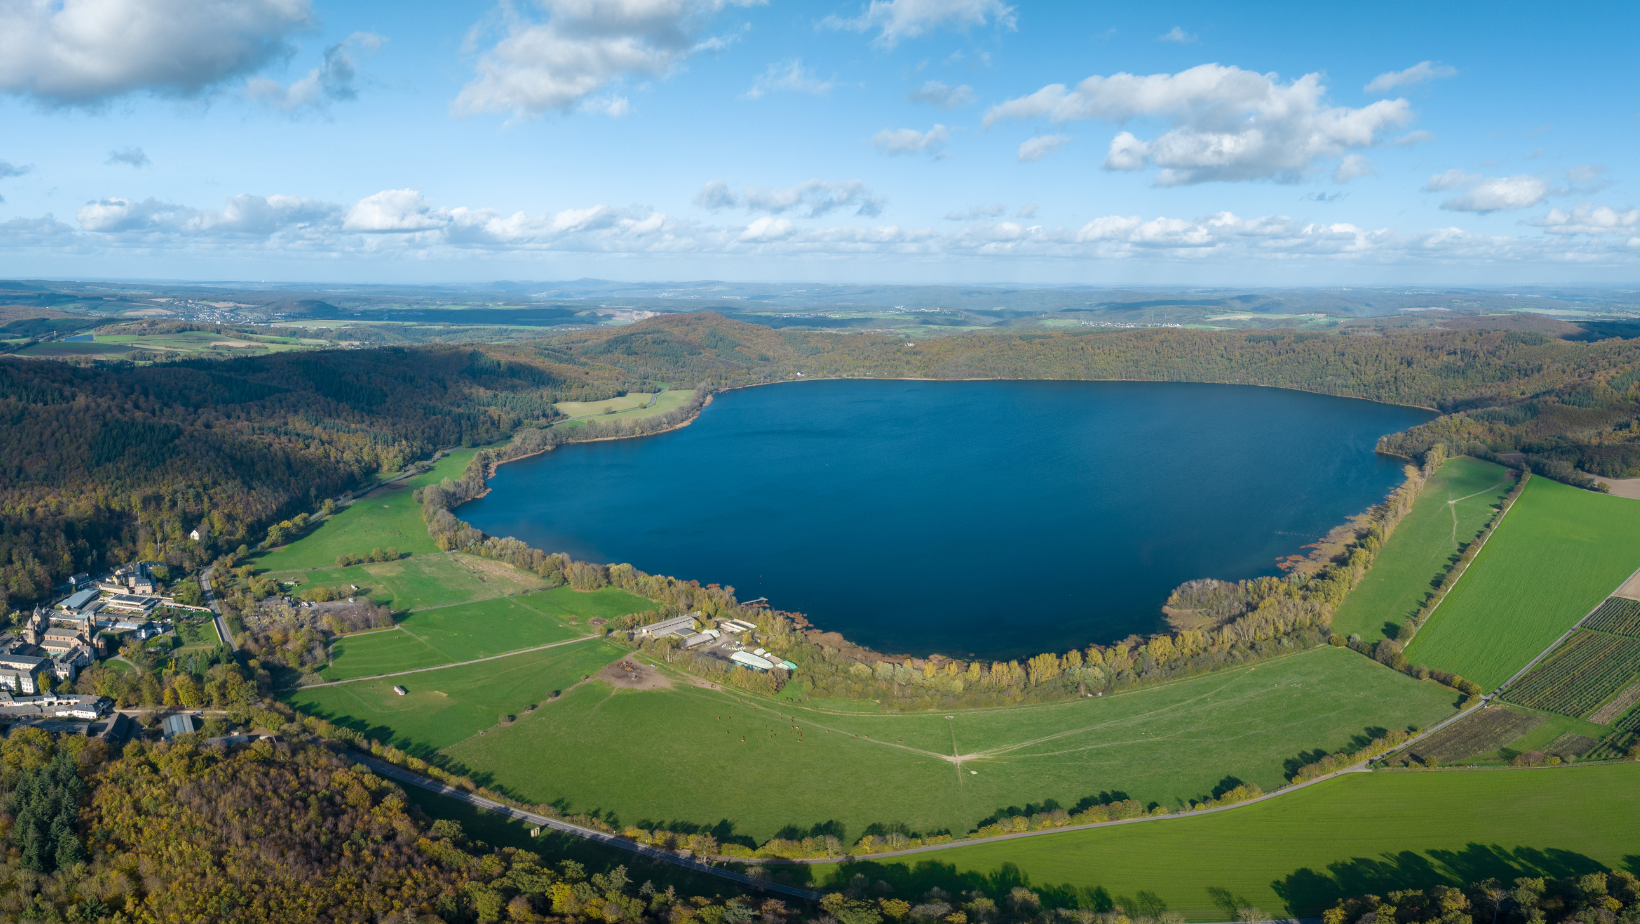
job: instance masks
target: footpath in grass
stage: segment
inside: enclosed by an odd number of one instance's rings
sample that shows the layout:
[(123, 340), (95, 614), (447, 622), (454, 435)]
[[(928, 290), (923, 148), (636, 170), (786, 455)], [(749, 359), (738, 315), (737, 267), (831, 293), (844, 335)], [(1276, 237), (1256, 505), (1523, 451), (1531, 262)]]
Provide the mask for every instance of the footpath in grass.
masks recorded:
[(610, 586), (588, 594), (563, 587), (514, 597), (506, 597), (415, 612), (400, 622), (395, 630), (369, 632), (338, 639), (332, 647), (333, 664), (319, 672), (327, 680), (338, 680), (466, 661), (575, 638), (591, 631), (590, 619), (607, 619), (652, 608), (650, 601)]
[(1332, 630), (1343, 635), (1359, 635), (1369, 643), (1394, 636), (1403, 622), (1416, 614), (1456, 560), (1460, 548), (1476, 538), (1514, 483), (1505, 467), (1466, 456), (1447, 460), (1424, 487), (1407, 516), (1397, 526), (1359, 585), (1353, 590), (1332, 619)]
[(1630, 869), (1640, 848), (1640, 826), (1614, 822), (1640, 813), (1640, 763), (1533, 770), (1463, 771), (1349, 774), (1280, 798), (1218, 814), (1033, 837), (890, 860), (778, 872), (774, 878), (811, 876), (824, 886), (859, 874), (891, 884), (900, 898), (919, 897), (934, 886), (953, 894), (973, 888), (994, 895), (1020, 883), (1040, 892), (1050, 904), (1104, 910), (1111, 902), (1149, 914), (1172, 911), (1195, 921), (1235, 921), (1239, 908), (1256, 907), (1269, 916), (1316, 917), (1343, 896), (1471, 882), (1494, 877), (1506, 883), (1523, 876), (1567, 876), (1607, 869)]
[[(584, 685), (517, 722), (448, 749), (448, 755), (526, 802), (555, 802), (568, 811), (611, 813), (624, 822), (728, 824), (733, 833), (760, 843), (786, 828), (836, 823), (851, 843), (872, 823), (903, 824), (916, 833), (965, 832), (1001, 809), (1051, 799), (1068, 808), (1087, 798), (1114, 792), (1172, 808), (1209, 795), (1229, 778), (1277, 788), (1305, 752), (1358, 747), (1369, 730), (1427, 726), (1453, 713), (1452, 691), (1398, 674), (1344, 649), (1323, 648), (1260, 664), (1118, 695), (1059, 703), (936, 714), (876, 714), (840, 713), (675, 682), (667, 690), (615, 690), (602, 682)], [(360, 714), (364, 722), (395, 724), (391, 717)]]
[[(567, 690), (620, 656), (621, 650), (601, 640), (595, 640), (396, 678), (298, 690), (284, 695), (291, 705), (424, 757), (497, 725), (503, 715), (523, 715), (529, 707), (546, 702), (555, 691)], [(396, 683), (409, 691), (404, 697), (392, 692)]]
[(303, 537), (252, 560), (259, 571), (285, 571), (333, 566), (339, 555), (347, 553), (365, 555), (375, 548), (396, 548), (402, 555), (422, 554), (439, 551), (427, 531), (419, 505), (415, 504), (412, 496), (415, 488), (437, 483), (444, 478), (460, 479), (476, 450), (464, 449), (453, 452), (436, 462), (429, 472), (373, 492), (359, 499), (322, 522)]
[(1408, 660), (1462, 675), (1488, 689), (1499, 686), (1591, 610), (1640, 565), (1640, 502), (1592, 493), (1539, 477), (1533, 478), (1469, 568), (1405, 651)]

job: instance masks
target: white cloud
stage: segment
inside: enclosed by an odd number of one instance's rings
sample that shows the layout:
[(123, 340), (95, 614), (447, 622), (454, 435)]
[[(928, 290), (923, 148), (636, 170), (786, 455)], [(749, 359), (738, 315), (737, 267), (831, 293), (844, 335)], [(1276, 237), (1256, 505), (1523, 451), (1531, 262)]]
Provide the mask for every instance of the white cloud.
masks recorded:
[(740, 241), (763, 242), (790, 238), (797, 230), (791, 221), (765, 216), (752, 221), (738, 237)]
[(955, 221), (970, 221), (988, 218), (995, 218), (1005, 214), (1007, 210), (1003, 204), (992, 204), (983, 206), (973, 206), (966, 210), (949, 212), (944, 216), (946, 220)]
[(357, 68), (349, 49), (361, 48), (369, 52), (377, 51), (387, 40), (374, 33), (360, 32), (326, 48), (321, 65), (312, 69), (302, 78), (287, 86), (269, 78), (255, 77), (247, 82), (246, 91), (250, 98), (285, 113), (291, 113), (304, 109), (322, 110), (334, 101), (350, 101), (357, 98)]
[(821, 23), (826, 27), (861, 32), (880, 30), (873, 43), (885, 48), (893, 48), (902, 40), (917, 37), (940, 27), (950, 27), (964, 30), (994, 22), (999, 27), (1011, 30), (1016, 28), (1015, 9), (998, 0), (871, 0), (868, 7), (856, 18), (829, 16)]
[(10, 178), (25, 175), (33, 170), (33, 165), (16, 165), (4, 161), (0, 161), (0, 179)]
[(1035, 216), (1039, 208), (1038, 204), (1029, 204), (1022, 207), (1017, 213), (1017, 217), (1024, 218), (1030, 218)]
[(817, 218), (839, 209), (855, 208), (855, 215), (871, 217), (879, 214), (887, 201), (859, 181), (836, 182), (813, 180), (789, 187), (768, 189), (749, 187), (737, 196), (723, 181), (715, 180), (704, 185), (695, 198), (695, 204), (714, 211), (739, 206), (750, 212), (762, 212), (775, 215), (806, 208), (809, 218)]
[(620, 0), (611, 3), (592, 0), (535, 0), (545, 15), (544, 21), (526, 17), (510, 2), (501, 8), (506, 34), (478, 58), (475, 77), (460, 91), (451, 108), (458, 115), (512, 111), (522, 118), (536, 118), (554, 110), (564, 114), (629, 75), (666, 76), (693, 54), (723, 49), (733, 38), (701, 38), (712, 19), (726, 7), (753, 5), (761, 0)]
[(1444, 200), (1440, 207), (1446, 210), (1482, 213), (1504, 210), (1527, 208), (1538, 204), (1550, 194), (1550, 186), (1538, 177), (1523, 174), (1506, 177), (1487, 177), (1454, 168), (1431, 177), (1424, 189), (1433, 192), (1463, 189), (1463, 194)]
[(120, 197), (93, 201), (77, 210), (77, 220), (85, 231), (106, 234), (141, 234), (154, 233), (187, 236), (242, 236), (265, 237), (289, 230), (334, 227), (341, 210), (337, 206), (304, 197), (241, 195), (230, 198), (222, 211), (199, 210), (150, 198), (140, 202)]
[(1071, 90), (1062, 84), (1049, 85), (1032, 94), (991, 107), (983, 122), (988, 127), (1003, 119), (1046, 119), (1056, 122), (1095, 118), (1120, 123), (1141, 117), (1164, 120), (1172, 127), (1148, 142), (1125, 130), (1113, 137), (1104, 167), (1114, 170), (1138, 170), (1157, 166), (1156, 186), (1261, 179), (1295, 181), (1313, 169), (1316, 159), (1336, 157), (1381, 143), (1386, 132), (1411, 120), (1410, 106), (1405, 100), (1379, 101), (1362, 108), (1324, 106), (1324, 89), (1319, 74), (1308, 74), (1284, 85), (1273, 76), (1207, 63), (1176, 74), (1092, 76)]
[(1436, 64), (1426, 60), (1401, 71), (1381, 73), (1363, 87), (1364, 92), (1373, 94), (1386, 92), (1404, 86), (1410, 86), (1437, 79), (1449, 78), (1457, 74), (1456, 68), (1449, 66)]
[(923, 132), (908, 128), (892, 130), (886, 128), (872, 136), (872, 144), (879, 150), (889, 155), (926, 153), (938, 158), (945, 156), (942, 149), (951, 136), (949, 131), (943, 124), (936, 124), (930, 130)]
[(755, 100), (774, 90), (781, 90), (826, 96), (835, 85), (832, 80), (822, 80), (804, 66), (800, 58), (795, 58), (769, 65), (765, 72), (755, 79), (752, 87), (741, 98)]
[(963, 85), (953, 87), (939, 81), (928, 81), (908, 95), (911, 101), (933, 105), (944, 110), (952, 110), (972, 105), (977, 99), (971, 87)]
[(1072, 140), (1068, 135), (1045, 135), (1031, 138), (1022, 143), (1018, 150), (1017, 157), (1020, 162), (1028, 162), (1037, 160), (1048, 155)]
[(1411, 146), (1423, 143), (1429, 143), (1436, 140), (1436, 135), (1432, 132), (1425, 130), (1415, 130), (1390, 141), (1391, 144), (1399, 146)]
[(0, 3), (0, 92), (25, 96), (47, 106), (93, 106), (130, 93), (146, 91), (162, 96), (193, 97), (235, 78), (248, 75), (291, 52), (290, 36), (313, 27), (309, 0), (8, 0)]
[(1157, 37), (1158, 41), (1186, 44), (1190, 44), (1199, 43), (1199, 37), (1195, 34), (1185, 32), (1180, 26), (1175, 26), (1169, 31)]
[(1345, 156), (1333, 173), (1333, 179), (1335, 183), (1343, 184), (1360, 177), (1378, 174), (1377, 170), (1369, 158), (1359, 154), (1350, 154)]
[(344, 230), (372, 233), (398, 233), (428, 230), (442, 226), (445, 222), (443, 216), (433, 215), (422, 194), (414, 189), (385, 190), (360, 200), (350, 209), (342, 226)]
[(1640, 226), (1640, 208), (1621, 211), (1605, 206), (1593, 207), (1585, 205), (1569, 210), (1553, 208), (1544, 216), (1531, 222), (1552, 234), (1571, 235), (1577, 234), (1598, 235), (1610, 233), (1634, 233)]
[(141, 147), (128, 147), (125, 149), (111, 150), (105, 164), (125, 164), (135, 168), (141, 168), (152, 163)]

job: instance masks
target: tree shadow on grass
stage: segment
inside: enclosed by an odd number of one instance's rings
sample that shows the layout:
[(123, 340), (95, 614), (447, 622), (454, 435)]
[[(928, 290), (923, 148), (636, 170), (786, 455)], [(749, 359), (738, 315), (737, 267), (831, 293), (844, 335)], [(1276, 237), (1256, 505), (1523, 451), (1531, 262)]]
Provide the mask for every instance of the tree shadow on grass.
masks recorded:
[[(1605, 866), (1585, 855), (1558, 849), (1518, 848), (1511, 850), (1500, 846), (1471, 843), (1461, 850), (1431, 850), (1427, 856), (1410, 850), (1373, 858), (1356, 858), (1327, 865), (1326, 873), (1304, 868), (1272, 883), (1273, 890), (1284, 901), (1290, 914), (1299, 917), (1314, 917), (1344, 898), (1409, 889), (1426, 889), (1441, 884), (1457, 886), (1492, 878), (1507, 882), (1523, 876), (1563, 878), (1605, 870)], [(1640, 858), (1630, 857), (1631, 865)]]

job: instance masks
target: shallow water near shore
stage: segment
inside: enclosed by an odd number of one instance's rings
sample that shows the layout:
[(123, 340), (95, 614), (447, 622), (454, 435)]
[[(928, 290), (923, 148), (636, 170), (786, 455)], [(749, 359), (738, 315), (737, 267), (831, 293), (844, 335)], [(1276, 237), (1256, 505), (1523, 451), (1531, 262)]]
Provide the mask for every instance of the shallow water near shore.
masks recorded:
[(1079, 382), (921, 382), (848, 380), (769, 386), (721, 393), (690, 427), (649, 437), (571, 445), (499, 468), (488, 495), (456, 511), (479, 529), (587, 560), (630, 563), (644, 571), (733, 586), (741, 600), (766, 596), (774, 607), (806, 613), (816, 626), (885, 652), (1007, 659), (1164, 630), (1160, 607), (1174, 586), (1199, 576), (1231, 580), (1276, 573), (1275, 559), (1297, 553), (1340, 522), (1379, 501), (1400, 482), (1404, 460), (1374, 454), (1377, 438), (1432, 419), (1429, 411), (1276, 389), (1171, 383)]

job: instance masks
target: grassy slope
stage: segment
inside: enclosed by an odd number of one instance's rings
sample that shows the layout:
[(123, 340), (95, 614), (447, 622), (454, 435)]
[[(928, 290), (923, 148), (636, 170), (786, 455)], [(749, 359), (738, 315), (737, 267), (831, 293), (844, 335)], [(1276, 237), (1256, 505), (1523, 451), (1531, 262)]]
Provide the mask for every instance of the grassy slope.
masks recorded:
[(651, 602), (611, 586), (590, 594), (563, 588), (415, 612), (399, 623), (397, 631), (371, 632), (339, 639), (333, 647), (333, 664), (320, 672), (328, 681), (475, 659), (564, 640), (584, 634), (584, 630), (572, 627), (591, 618), (608, 618), (650, 608)]
[[(522, 714), (527, 707), (546, 701), (555, 690), (566, 690), (618, 657), (622, 652), (605, 642), (595, 640), (469, 665), (391, 679), (368, 681), (295, 691), (285, 697), (291, 704), (366, 732), (375, 739), (392, 742), (419, 755), (444, 748), (496, 725), (503, 714)], [(405, 686), (410, 694), (401, 697), (391, 691), (395, 683)]]
[(346, 553), (367, 554), (374, 548), (396, 548), (403, 554), (423, 554), (437, 551), (422, 519), (420, 507), (412, 501), (414, 488), (437, 483), (444, 478), (459, 479), (476, 450), (466, 449), (453, 452), (435, 464), (430, 472), (369, 494), (333, 515), (300, 539), (252, 560), (260, 571), (282, 571), (333, 566), (339, 555)]
[(592, 415), (601, 415), (608, 409), (616, 412), (640, 408), (647, 405), (654, 396), (653, 392), (631, 392), (624, 396), (596, 402), (576, 402), (572, 401), (560, 402), (555, 406), (559, 413), (571, 418)]
[[(601, 415), (592, 419), (598, 421), (609, 421), (650, 417), (659, 415), (681, 407), (688, 402), (693, 393), (691, 389), (668, 390), (661, 394), (653, 407), (632, 409), (606, 415)], [(562, 427), (577, 427), (586, 422), (578, 420), (557, 424)], [(564, 405), (559, 405), (561, 410)]]
[(320, 568), (302, 572), (271, 572), (270, 576), (281, 580), (294, 578), (302, 583), (297, 589), (308, 586), (329, 586), (346, 595), (352, 585), (367, 588), (373, 599), (399, 612), (451, 605), (517, 593), (540, 587), (541, 581), (532, 574), (498, 563), (459, 553), (450, 552), (418, 556), (397, 561), (336, 568)]
[(1396, 528), (1363, 580), (1351, 593), (1332, 619), (1332, 630), (1343, 635), (1358, 634), (1370, 643), (1393, 635), (1403, 621), (1415, 615), (1456, 558), (1460, 547), (1474, 539), (1513, 484), (1503, 466), (1462, 456), (1447, 461), (1424, 488), (1411, 511)]
[[(839, 821), (852, 840), (873, 822), (899, 822), (919, 831), (965, 831), (1000, 809), (1051, 798), (1067, 806), (1106, 790), (1172, 806), (1208, 794), (1228, 775), (1272, 788), (1284, 780), (1284, 763), (1306, 750), (1344, 748), (1369, 727), (1427, 725), (1451, 712), (1451, 692), (1392, 672), (1347, 651), (1323, 648), (1249, 669), (1233, 670), (1118, 696), (1054, 704), (940, 714), (890, 715), (842, 714), (679, 684), (669, 691), (615, 692), (602, 683), (583, 686), (511, 726), (465, 741), (447, 753), (471, 769), (489, 772), (497, 785), (530, 802), (560, 801), (573, 811), (609, 810), (625, 821), (731, 822), (735, 832), (762, 841), (786, 826)], [(943, 757), (984, 753), (958, 767)]]
[(1489, 689), (1505, 681), (1608, 595), (1640, 565), (1640, 503), (1584, 491), (1542, 478), (1534, 478), (1465, 574), (1408, 647), (1408, 660), (1459, 673)]
[(896, 885), (901, 896), (937, 885), (949, 890), (1006, 885), (1019, 876), (1060, 903), (1096, 905), (1102, 891), (1134, 911), (1148, 891), (1170, 909), (1196, 920), (1219, 921), (1235, 918), (1226, 901), (1297, 916), (1315, 916), (1342, 895), (1381, 894), (1394, 889), (1473, 881), (1494, 876), (1506, 882), (1523, 875), (1564, 875), (1601, 866), (1633, 869), (1640, 853), (1640, 826), (1611, 823), (1640, 811), (1640, 764), (1615, 764), (1540, 770), (1351, 774), (1278, 799), (1216, 815), (1058, 834), (964, 848), (874, 864), (849, 864), (815, 871), (822, 881), (861, 872)]

